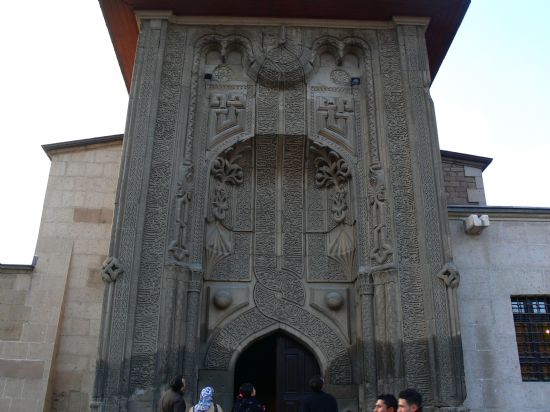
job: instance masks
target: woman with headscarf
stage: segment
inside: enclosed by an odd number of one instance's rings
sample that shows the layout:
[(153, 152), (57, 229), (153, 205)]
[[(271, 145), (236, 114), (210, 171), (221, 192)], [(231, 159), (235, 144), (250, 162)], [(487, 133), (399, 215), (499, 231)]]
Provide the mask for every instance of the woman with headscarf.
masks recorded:
[(190, 408), (188, 412), (223, 412), (222, 408), (218, 404), (214, 403), (213, 399), (214, 389), (211, 387), (206, 387), (201, 390), (200, 396), (199, 403)]
[(251, 383), (245, 383), (240, 386), (238, 395), (232, 410), (234, 412), (262, 412), (266, 411), (265, 405), (263, 405), (257, 400), (256, 395), (256, 391), (254, 387)]

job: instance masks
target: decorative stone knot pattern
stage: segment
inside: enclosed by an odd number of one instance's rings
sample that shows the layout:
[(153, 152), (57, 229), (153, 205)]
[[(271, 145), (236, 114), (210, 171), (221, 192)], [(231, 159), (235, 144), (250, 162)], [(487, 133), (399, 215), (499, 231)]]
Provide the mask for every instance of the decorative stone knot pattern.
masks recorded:
[(116, 257), (111, 256), (107, 258), (104, 262), (102, 266), (101, 272), (101, 276), (104, 282), (109, 283), (114, 283), (120, 275), (122, 275), (124, 271), (120, 263)]
[(291, 86), (297, 83), (303, 83), (304, 77), (304, 71), (301, 62), (297, 56), (283, 45), (279, 45), (268, 52), (259, 72), (258, 81), (265, 86), (278, 88)]
[(442, 280), (447, 288), (451, 289), (455, 289), (459, 286), (460, 282), (460, 275), (453, 263), (447, 263), (441, 270), (437, 275), (438, 278)]
[(330, 77), (333, 83), (340, 85), (350, 85), (351, 80), (351, 76), (350, 75), (347, 71), (339, 69), (336, 69), (331, 72)]
[(212, 114), (211, 118), (210, 135), (211, 140), (216, 140), (223, 136), (225, 138), (243, 132), (245, 127), (245, 120), (246, 98), (244, 94), (232, 92), (225, 93), (217, 92), (212, 92), (209, 99), (209, 106)]
[(320, 121), (318, 126), (320, 130), (346, 140), (350, 140), (351, 134), (354, 108), (351, 99), (339, 97), (321, 97), (318, 102), (318, 106), (317, 110)]
[(231, 80), (232, 78), (232, 68), (227, 65), (219, 65), (214, 69), (213, 74), (213, 79), (219, 82), (226, 82)]
[(176, 261), (181, 262), (189, 255), (187, 244), (187, 230), (189, 214), (189, 208), (192, 197), (191, 193), (184, 190), (182, 185), (179, 183), (176, 195), (176, 216), (177, 230), (176, 239), (171, 242), (169, 249), (169, 251), (175, 259)]
[(391, 245), (388, 240), (389, 236), (387, 226), (388, 206), (386, 200), (386, 190), (382, 170), (380, 164), (376, 163), (369, 168), (369, 196), (368, 194), (369, 209), (372, 231), (371, 235), (372, 239), (372, 246), (369, 255), (375, 264), (379, 265), (389, 262), (393, 254)]

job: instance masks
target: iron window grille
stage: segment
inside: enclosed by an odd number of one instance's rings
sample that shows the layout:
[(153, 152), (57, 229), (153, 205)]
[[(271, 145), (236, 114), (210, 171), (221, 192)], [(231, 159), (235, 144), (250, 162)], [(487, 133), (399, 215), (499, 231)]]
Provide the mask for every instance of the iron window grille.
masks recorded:
[(511, 300), (521, 372), (523, 381), (550, 381), (550, 296), (512, 296)]

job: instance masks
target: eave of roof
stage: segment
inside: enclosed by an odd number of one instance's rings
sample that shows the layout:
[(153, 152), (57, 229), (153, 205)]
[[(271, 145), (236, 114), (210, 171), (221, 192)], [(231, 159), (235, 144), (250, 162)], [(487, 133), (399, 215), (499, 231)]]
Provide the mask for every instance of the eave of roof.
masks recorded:
[(471, 0), (340, 0), (336, 2), (332, 0), (317, 0), (313, 3), (309, 0), (206, 0), (194, 2), (177, 0), (99, 0), (126, 86), (129, 91), (139, 31), (135, 15), (136, 11), (170, 10), (176, 16), (263, 17), (379, 21), (391, 21), (394, 16), (429, 17), (430, 23), (426, 32), (426, 41), (431, 74), (434, 79), (466, 12)]
[(81, 148), (86, 146), (102, 144), (115, 142), (123, 140), (123, 134), (117, 134), (115, 135), (103, 136), (85, 139), (69, 141), (47, 144), (41, 146), (46, 154), (51, 160), (51, 152), (58, 150), (74, 148)]
[(482, 214), (487, 214), (491, 219), (506, 220), (519, 220), (542, 221), (550, 221), (550, 208), (542, 207), (514, 206), (489, 206), (467, 205), (452, 205), (448, 207), (448, 214), (449, 218), (463, 218), (473, 214), (481, 215)]
[(462, 153), (443, 150), (440, 150), (441, 156), (443, 158), (449, 158), (457, 160), (461, 162), (471, 163), (482, 166), (482, 171), (484, 171), (491, 163), (493, 159), (488, 157), (477, 156), (469, 154)]

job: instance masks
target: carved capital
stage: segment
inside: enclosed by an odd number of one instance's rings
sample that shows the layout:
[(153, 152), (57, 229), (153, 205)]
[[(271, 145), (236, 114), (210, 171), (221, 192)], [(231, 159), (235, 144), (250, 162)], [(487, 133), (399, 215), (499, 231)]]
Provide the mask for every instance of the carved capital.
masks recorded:
[(358, 275), (357, 282), (357, 289), (360, 295), (374, 295), (374, 285), (372, 275), (370, 272), (364, 271), (360, 271)]
[(195, 292), (197, 293), (201, 291), (202, 282), (200, 281), (190, 281), (189, 284), (188, 290), (191, 292)]
[(119, 261), (116, 257), (110, 256), (104, 262), (102, 266), (101, 273), (102, 278), (104, 282), (109, 283), (114, 283), (116, 280), (124, 271)]

